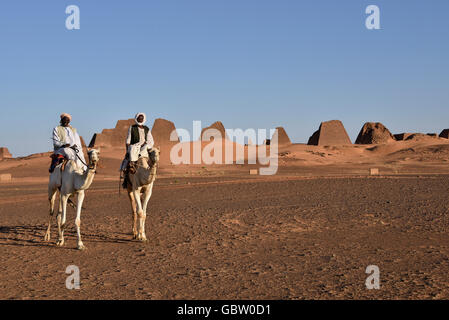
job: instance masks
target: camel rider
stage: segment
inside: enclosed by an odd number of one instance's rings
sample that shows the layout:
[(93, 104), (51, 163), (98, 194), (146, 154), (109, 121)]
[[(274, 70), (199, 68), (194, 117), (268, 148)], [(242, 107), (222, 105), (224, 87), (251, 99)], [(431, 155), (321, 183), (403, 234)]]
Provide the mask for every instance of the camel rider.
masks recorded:
[(126, 157), (121, 166), (121, 172), (127, 169), (129, 163), (131, 168), (135, 168), (135, 164), (138, 160), (142, 152), (146, 151), (154, 146), (154, 140), (150, 130), (145, 124), (147, 119), (146, 115), (143, 113), (138, 113), (135, 117), (135, 124), (130, 127), (128, 133), (126, 141), (126, 145), (127, 153)]
[(79, 134), (78, 134), (76, 129), (69, 125), (72, 119), (71, 114), (63, 113), (60, 117), (60, 125), (53, 130), (53, 136), (54, 154), (52, 164), (49, 171), (53, 172), (58, 163), (58, 156), (62, 156), (68, 160), (72, 160), (75, 161), (79, 169), (87, 170), (86, 163), (82, 149), (82, 146)]

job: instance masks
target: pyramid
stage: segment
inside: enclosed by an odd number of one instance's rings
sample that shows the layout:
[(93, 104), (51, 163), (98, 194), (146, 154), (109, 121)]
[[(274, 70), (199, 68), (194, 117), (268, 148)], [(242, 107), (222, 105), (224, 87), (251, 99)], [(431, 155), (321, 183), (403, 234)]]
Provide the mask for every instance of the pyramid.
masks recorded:
[[(202, 131), (200, 140), (203, 139), (203, 135), (206, 130), (211, 129), (215, 129), (219, 131), (220, 132), (223, 139), (228, 139), (224, 125), (219, 121), (217, 121), (210, 126), (206, 128), (205, 127)], [(207, 136), (206, 136), (204, 140), (209, 140)]]
[(318, 130), (309, 138), (308, 145), (326, 146), (335, 145), (348, 145), (352, 144), (350, 139), (341, 121), (339, 120), (331, 120), (333, 121), (322, 122)]
[(177, 134), (176, 135), (176, 140), (174, 141), (170, 141), (170, 137), (173, 131), (176, 131), (176, 128), (173, 122), (163, 119), (158, 118), (160, 119), (156, 119), (153, 125), (152, 130), (152, 134), (155, 142), (155, 146), (158, 146), (169, 143), (175, 143), (179, 142), (179, 138)]
[(280, 145), (287, 144), (291, 144), (291, 141), (284, 128), (282, 127), (277, 127), (273, 137), (274, 140), (277, 136), (279, 146)]
[(81, 147), (84, 149), (88, 148), (87, 147), (87, 146), (83, 137), (81, 135), (80, 137)]
[(449, 139), (449, 129), (445, 129), (440, 133), (439, 137)]
[(355, 144), (377, 144), (390, 142), (395, 140), (394, 136), (391, 133), (384, 125), (378, 122), (377, 123), (371, 122), (366, 122), (362, 128), (356, 140)]
[(100, 133), (96, 133), (92, 138), (89, 144), (89, 148), (110, 147), (119, 147), (124, 146), (128, 132), (130, 126), (136, 123), (134, 119), (130, 119), (128, 120), (119, 120), (116, 125), (115, 129), (105, 129)]
[(7, 159), (11, 159), (12, 157), (12, 156), (7, 148), (2, 148), (4, 147), (0, 148), (0, 160)]

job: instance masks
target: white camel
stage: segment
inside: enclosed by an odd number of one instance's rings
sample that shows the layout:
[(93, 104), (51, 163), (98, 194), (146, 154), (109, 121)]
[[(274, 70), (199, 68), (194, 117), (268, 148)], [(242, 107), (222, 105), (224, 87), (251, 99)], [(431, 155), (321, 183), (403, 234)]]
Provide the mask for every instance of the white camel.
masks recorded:
[(48, 190), (50, 205), (50, 216), (48, 228), (44, 238), (45, 241), (50, 241), (51, 237), (51, 223), (54, 212), (56, 197), (59, 189), (60, 196), (59, 209), (57, 219), (59, 238), (57, 242), (57, 246), (63, 246), (65, 242), (64, 239), (64, 231), (66, 223), (67, 204), (71, 196), (77, 195), (76, 214), (75, 224), (78, 237), (78, 242), (77, 247), (80, 251), (86, 249), (81, 239), (80, 227), (81, 223), (81, 212), (86, 190), (90, 187), (94, 179), (99, 159), (99, 151), (91, 148), (88, 152), (89, 163), (86, 172), (78, 167), (75, 161), (68, 161), (63, 171), (59, 165), (51, 175)]
[[(149, 157), (140, 157), (137, 163), (135, 173), (129, 173), (128, 178), (127, 190), (129, 199), (130, 198), (133, 215), (133, 223), (132, 228), (133, 234), (133, 238), (142, 241), (147, 241), (145, 230), (145, 225), (148, 203), (151, 197), (154, 183), (157, 173), (157, 167), (159, 160), (160, 152), (160, 148), (153, 148), (148, 151)], [(137, 224), (137, 220), (139, 220), (138, 227)]]

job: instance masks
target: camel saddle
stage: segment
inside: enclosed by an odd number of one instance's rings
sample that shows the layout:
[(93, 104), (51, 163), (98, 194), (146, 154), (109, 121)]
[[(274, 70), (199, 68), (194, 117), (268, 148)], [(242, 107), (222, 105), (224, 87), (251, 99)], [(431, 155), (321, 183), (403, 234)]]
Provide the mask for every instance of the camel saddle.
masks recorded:
[(64, 171), (66, 163), (68, 162), (68, 159), (62, 155), (57, 154), (53, 154), (49, 157), (52, 159), (50, 168), (49, 169), (49, 173), (53, 173), (56, 167), (60, 165), (61, 165), (61, 171)]
[[(135, 174), (137, 171), (137, 164), (135, 163), (129, 162), (126, 168), (123, 172), (123, 182), (122, 187), (125, 189), (127, 189), (129, 183), (130, 183), (129, 179), (129, 175), (131, 174)], [(153, 168), (153, 166), (150, 160), (148, 158), (148, 164), (150, 168)]]

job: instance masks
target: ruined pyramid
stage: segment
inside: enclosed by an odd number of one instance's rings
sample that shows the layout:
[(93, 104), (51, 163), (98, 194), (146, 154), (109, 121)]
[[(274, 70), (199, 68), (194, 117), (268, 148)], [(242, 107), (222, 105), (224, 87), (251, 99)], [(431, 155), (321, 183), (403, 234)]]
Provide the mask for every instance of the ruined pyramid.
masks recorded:
[(440, 133), (439, 137), (449, 139), (449, 129), (445, 129)]
[(12, 157), (12, 156), (7, 148), (2, 147), (1, 149), (0, 147), (0, 160), (9, 159), (13, 158)]
[(206, 128), (203, 129), (201, 133), (201, 137), (200, 139), (207, 141), (211, 139), (207, 139), (210, 137), (210, 132), (208, 136), (207, 134), (203, 138), (203, 134), (209, 129), (214, 129), (218, 130), (221, 134), (221, 137), (224, 139), (228, 139), (225, 128), (222, 122), (218, 121)]
[(89, 148), (112, 147), (117, 147), (124, 146), (128, 132), (130, 126), (136, 123), (134, 119), (130, 119), (128, 120), (119, 120), (116, 125), (115, 129), (105, 129), (100, 133), (96, 133), (92, 138), (89, 144)]
[[(376, 122), (377, 123), (371, 122), (366, 122), (362, 128), (356, 140), (355, 144), (374, 144), (387, 143), (395, 140), (394, 136), (391, 133), (382, 123)], [(406, 138), (409, 139), (410, 137)]]
[[(173, 122), (163, 119), (159, 118), (155, 120), (155, 121), (152, 128), (152, 134), (155, 142), (155, 146), (158, 146), (163, 145), (169, 143), (175, 143), (179, 142), (179, 138), (176, 132), (176, 128)], [(175, 131), (174, 136), (175, 137), (174, 141), (170, 141), (170, 137), (173, 131), (174, 133)]]

